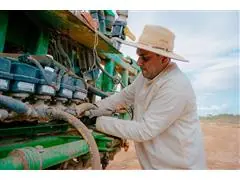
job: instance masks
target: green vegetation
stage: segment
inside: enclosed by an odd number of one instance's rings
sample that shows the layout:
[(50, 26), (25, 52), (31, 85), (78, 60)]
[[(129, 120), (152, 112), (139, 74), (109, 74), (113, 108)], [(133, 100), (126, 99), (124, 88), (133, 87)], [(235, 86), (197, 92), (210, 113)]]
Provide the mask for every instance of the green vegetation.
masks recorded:
[(227, 123), (240, 124), (240, 115), (226, 114), (212, 115), (210, 114), (206, 116), (200, 116), (199, 119), (203, 121), (208, 121), (222, 123)]

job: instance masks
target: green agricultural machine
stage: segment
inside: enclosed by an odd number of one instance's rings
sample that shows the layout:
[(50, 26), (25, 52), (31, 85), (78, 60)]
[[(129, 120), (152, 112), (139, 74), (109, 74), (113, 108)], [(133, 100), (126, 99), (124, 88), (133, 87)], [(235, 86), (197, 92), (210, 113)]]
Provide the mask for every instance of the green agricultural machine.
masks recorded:
[[(90, 11), (89, 15), (97, 20), (98, 26), (94, 28), (84, 14), (79, 11), (77, 15), (75, 11), (0, 11), (0, 170), (22, 170), (27, 169), (31, 170), (50, 169), (105, 169), (108, 164), (121, 149), (127, 150), (128, 144), (126, 140), (111, 136), (97, 131), (94, 125), (88, 125), (88, 118), (82, 115), (84, 110), (83, 103), (90, 105), (98, 100), (118, 92), (133, 81), (140, 70), (133, 59), (124, 56), (111, 38), (114, 37), (125, 38), (123, 28), (126, 27), (126, 22), (117, 22), (112, 11)], [(133, 115), (131, 107), (127, 107), (125, 113), (116, 113), (112, 115), (124, 119), (131, 119)]]

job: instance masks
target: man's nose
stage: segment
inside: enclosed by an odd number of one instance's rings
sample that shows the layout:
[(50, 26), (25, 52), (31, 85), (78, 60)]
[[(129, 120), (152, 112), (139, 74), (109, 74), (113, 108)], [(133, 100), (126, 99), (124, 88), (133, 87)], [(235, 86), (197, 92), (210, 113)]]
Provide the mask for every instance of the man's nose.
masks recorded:
[(137, 63), (137, 65), (141, 67), (143, 65), (143, 61), (141, 57), (139, 57)]

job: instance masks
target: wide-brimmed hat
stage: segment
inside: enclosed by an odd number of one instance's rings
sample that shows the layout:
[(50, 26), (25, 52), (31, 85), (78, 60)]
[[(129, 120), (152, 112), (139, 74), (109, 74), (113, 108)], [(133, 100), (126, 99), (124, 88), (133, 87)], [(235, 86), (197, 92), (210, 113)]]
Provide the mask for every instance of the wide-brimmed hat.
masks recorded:
[(137, 43), (128, 41), (125, 41), (119, 38), (112, 38), (123, 44), (142, 49), (153, 52), (157, 54), (177, 60), (185, 62), (189, 62), (185, 58), (173, 52), (175, 35), (169, 30), (163, 27), (154, 25), (145, 25), (144, 29)]

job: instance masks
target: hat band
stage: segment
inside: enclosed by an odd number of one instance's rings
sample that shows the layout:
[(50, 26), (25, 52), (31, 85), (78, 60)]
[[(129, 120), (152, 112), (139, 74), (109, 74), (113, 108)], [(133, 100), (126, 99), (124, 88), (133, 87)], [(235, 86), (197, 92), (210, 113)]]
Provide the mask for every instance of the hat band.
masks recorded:
[(152, 48), (154, 48), (162, 50), (169, 52), (173, 52), (171, 51), (167, 48), (165, 48), (157, 46), (153, 46), (149, 44), (141, 42), (138, 43), (140, 44), (151, 47)]
[(152, 48), (160, 49), (168, 52), (173, 52), (167, 49), (169, 48), (165, 48), (154, 46), (152, 46)]

